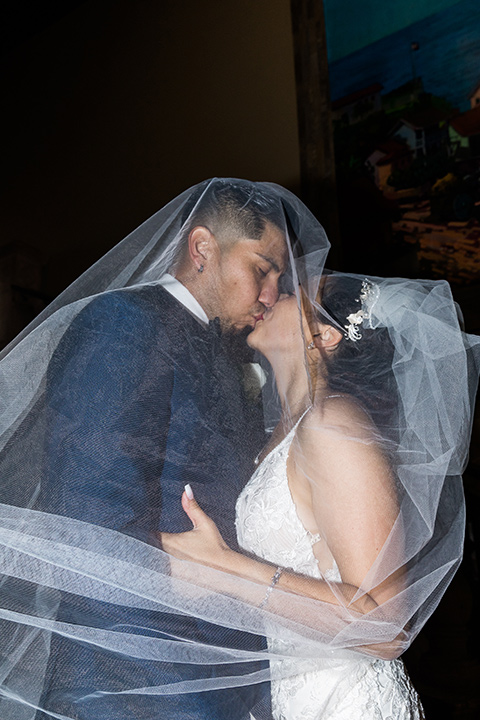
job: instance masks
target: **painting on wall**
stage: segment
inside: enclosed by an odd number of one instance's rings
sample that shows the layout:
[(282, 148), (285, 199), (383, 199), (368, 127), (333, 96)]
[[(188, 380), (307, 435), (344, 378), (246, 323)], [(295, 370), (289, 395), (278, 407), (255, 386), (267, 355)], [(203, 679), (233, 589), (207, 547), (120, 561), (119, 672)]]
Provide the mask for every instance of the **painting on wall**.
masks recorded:
[(340, 220), (346, 269), (362, 271), (370, 268), (379, 273), (441, 277), (456, 285), (480, 282), (480, 2), (475, 0), (365, 0), (324, 0), (326, 22)]

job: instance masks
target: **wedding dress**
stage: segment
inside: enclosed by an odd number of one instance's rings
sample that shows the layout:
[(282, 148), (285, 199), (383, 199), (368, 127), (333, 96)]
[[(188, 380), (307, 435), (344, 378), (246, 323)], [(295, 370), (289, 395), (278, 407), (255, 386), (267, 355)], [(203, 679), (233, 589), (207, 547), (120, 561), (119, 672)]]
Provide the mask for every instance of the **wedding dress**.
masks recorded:
[[(423, 714), (420, 701), (400, 660), (389, 661), (358, 656), (347, 659), (323, 658), (316, 661), (318, 671), (296, 672), (297, 658), (271, 660), (271, 678), (272, 714), (276, 720), (421, 720)], [(239, 544), (244, 550), (275, 564), (321, 580), (322, 576), (312, 549), (314, 544), (321, 541), (320, 535), (313, 535), (304, 528), (297, 514), (288, 483), (286, 465), (290, 448), (299, 420), (284, 439), (263, 459), (238, 499), (236, 509), (236, 527)], [(284, 640), (270, 639), (267, 644), (270, 652), (288, 655), (289, 641), (287, 636)], [(332, 582), (341, 582), (341, 576), (335, 563), (322, 577)]]

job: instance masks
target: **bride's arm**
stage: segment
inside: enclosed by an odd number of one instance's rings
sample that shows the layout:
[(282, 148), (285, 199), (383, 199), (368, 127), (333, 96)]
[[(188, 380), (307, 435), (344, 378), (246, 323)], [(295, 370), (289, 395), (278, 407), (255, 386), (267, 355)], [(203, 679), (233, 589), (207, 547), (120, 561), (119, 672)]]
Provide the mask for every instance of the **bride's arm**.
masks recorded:
[[(359, 589), (348, 583), (329, 583), (284, 569), (275, 587), (283, 592), (270, 594), (268, 590), (277, 570), (276, 566), (253, 557), (234, 551), (226, 545), (215, 524), (201, 509), (196, 501), (184, 492), (182, 496), (182, 506), (192, 521), (194, 530), (176, 534), (158, 533), (164, 551), (181, 562), (172, 566), (172, 573), (181, 579), (212, 591), (226, 594), (246, 603), (259, 607), (264, 606), (269, 612), (292, 621), (323, 635), (332, 638), (348, 624), (358, 620), (371, 611), (378, 610), (377, 604), (367, 593), (351, 603)], [(367, 645), (351, 644), (352, 649), (387, 660), (396, 658), (404, 649), (402, 645), (403, 635), (391, 641)], [(204, 576), (198, 572), (198, 563), (222, 571)], [(308, 600), (319, 601), (326, 612), (319, 611), (319, 604)], [(237, 582), (234, 578), (244, 578), (248, 583)], [(258, 593), (252, 583), (258, 584)]]
[[(354, 587), (362, 588), (379, 606), (402, 592), (405, 574), (403, 552), (404, 546), (400, 528), (396, 529), (394, 542), (392, 532), (399, 513), (399, 504), (392, 470), (389, 462), (379, 445), (375, 430), (369, 418), (357, 403), (345, 396), (326, 401), (324, 408), (314, 408), (305, 418), (299, 427), (290, 452), (289, 484), (295, 499), (295, 487), (302, 487), (304, 496), (310, 493), (309, 500), (311, 511), (312, 532), (320, 533), (322, 540), (313, 550), (318, 552), (326, 549), (337, 565), (343, 582)], [(389, 570), (382, 573), (381, 554), (385, 552), (388, 542)], [(376, 576), (379, 580), (373, 580), (371, 569), (377, 565)], [(365, 586), (367, 575), (369, 585)]]
[[(328, 410), (310, 412), (300, 427), (290, 453), (289, 480), (291, 488), (300, 480), (309, 487), (311, 508), (318, 530), (338, 565), (342, 581), (334, 583), (283, 570), (275, 586), (285, 592), (268, 596), (268, 611), (298, 621), (300, 610), (303, 624), (317, 630), (355, 620), (374, 610), (374, 623), (390, 621), (379, 605), (398, 594), (403, 587), (404, 572), (400, 558), (395, 572), (367, 591), (359, 589), (389, 536), (398, 513), (398, 507), (392, 475), (388, 463), (371, 436), (368, 418), (354, 405), (347, 400), (331, 404)], [(260, 605), (266, 587), (272, 583), (277, 568), (269, 563), (234, 551), (226, 545), (212, 520), (184, 492), (181, 503), (194, 525), (193, 531), (180, 534), (161, 534), (163, 549), (173, 556), (212, 567), (234, 576), (258, 583), (263, 589), (253, 598), (251, 585), (228, 582), (225, 575), (209, 576), (208, 581), (210, 589), (231, 594), (247, 603)], [(400, 632), (391, 642), (358, 646), (359, 651), (388, 659), (396, 658), (403, 649), (404, 634)], [(318, 606), (302, 603), (306, 597), (330, 605), (329, 613), (318, 613)], [(291, 600), (285, 601), (286, 592), (291, 593)], [(184, 566), (181, 571), (182, 575), (189, 570)]]
[(362, 595), (368, 612), (377, 607), (371, 618), (386, 628), (396, 627), (398, 634), (389, 643), (367, 644), (357, 647), (363, 652), (388, 659), (396, 658), (405, 648), (406, 633), (401, 599), (406, 586), (406, 575), (403, 528), (399, 521), (399, 500), (391, 464), (380, 444), (378, 434), (369, 417), (355, 401), (345, 396), (326, 401), (323, 408), (314, 408), (299, 426), (290, 454), (289, 484), (294, 496), (295, 482), (310, 492), (310, 506), (314, 523), (310, 530), (321, 534), (321, 541), (313, 547), (318, 557), (326, 552), (337, 564), (342, 581), (339, 588), (360, 588), (353, 601)]
[[(225, 543), (214, 522), (200, 507), (194, 498), (189, 498), (185, 491), (181, 500), (183, 508), (190, 518), (194, 527), (192, 531), (184, 533), (159, 533), (162, 546), (167, 553), (179, 559), (201, 564), (259, 584), (263, 587), (269, 586), (277, 570), (276, 566), (251, 556), (233, 550)], [(297, 595), (337, 605), (349, 605), (358, 588), (344, 583), (337, 584), (342, 588), (343, 603), (332, 591), (329, 584), (323, 581), (283, 569), (280, 577), (276, 583), (276, 587)], [(363, 597), (351, 606), (358, 613), (364, 614), (377, 605), (367, 597)], [(249, 602), (251, 597), (247, 595), (239, 598)], [(224, 587), (215, 587), (214, 590), (222, 590)], [(239, 589), (235, 594), (239, 596)]]

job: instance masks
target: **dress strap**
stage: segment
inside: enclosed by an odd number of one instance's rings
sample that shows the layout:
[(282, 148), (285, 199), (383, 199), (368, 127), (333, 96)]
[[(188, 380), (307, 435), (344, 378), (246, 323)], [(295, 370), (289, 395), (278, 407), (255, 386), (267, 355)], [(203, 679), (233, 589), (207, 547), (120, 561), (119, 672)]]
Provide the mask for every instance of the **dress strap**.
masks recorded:
[[(289, 431), (276, 447), (278, 447), (287, 441), (287, 440), (296, 430), (299, 424), (311, 408), (312, 407), (308, 407), (301, 415)], [(254, 460), (254, 466), (258, 466), (259, 462), (259, 458), (262, 452), (261, 450), (257, 455)], [(264, 457), (266, 457), (276, 448), (274, 448)]]
[[(305, 529), (310, 542), (312, 547), (322, 539), (319, 533), (315, 533), (315, 534), (310, 531)], [(303, 413), (292, 428), (289, 434), (295, 431), (301, 421), (305, 416), (310, 409), (311, 408), (307, 408), (304, 413)], [(327, 396), (330, 397), (337, 397), (337, 395)]]
[(289, 432), (289, 434), (293, 432), (292, 431), (296, 430), (299, 424), (303, 419), (307, 413), (308, 413), (311, 408), (311, 406), (310, 406), (303, 412), (294, 425)]

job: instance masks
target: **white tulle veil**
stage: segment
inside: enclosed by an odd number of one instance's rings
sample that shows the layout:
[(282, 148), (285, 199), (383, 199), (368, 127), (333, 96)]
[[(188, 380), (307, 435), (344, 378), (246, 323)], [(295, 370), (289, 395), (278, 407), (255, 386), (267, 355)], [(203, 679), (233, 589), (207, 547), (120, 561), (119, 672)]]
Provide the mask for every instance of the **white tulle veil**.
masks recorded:
[[(219, 179), (208, 181), (185, 192), (147, 221), (82, 276), (3, 352), (0, 367), (0, 465), (2, 476), (0, 515), (0, 716), (5, 719), (32, 720), (40, 706), (53, 638), (60, 636), (81, 647), (93, 646), (110, 658), (122, 657), (158, 665), (164, 663), (217, 666), (224, 671), (204, 677), (139, 686), (134, 671), (113, 688), (107, 675), (76, 700), (77, 706), (116, 694), (147, 698), (258, 684), (271, 678), (268, 662), (258, 671), (258, 660), (282, 660), (266, 647), (258, 651), (170, 636), (159, 627), (131, 628), (116, 621), (116, 608), (132, 608), (153, 617), (156, 612), (195, 619), (271, 639), (290, 638), (284, 656), (297, 659), (296, 669), (314, 669), (320, 658), (333, 665), (348, 657), (397, 657), (409, 645), (438, 604), (461, 559), (464, 528), (464, 506), (461, 476), (466, 464), (478, 370), (478, 339), (463, 333), (447, 282), (369, 278), (370, 305), (360, 299), (365, 276), (321, 275), (328, 245), (323, 229), (296, 196), (273, 184)], [(118, 530), (51, 512), (42, 490), (49, 430), (46, 386), (51, 361), (74, 320), (97, 297), (120, 289), (152, 286), (171, 268), (191, 218), (207, 197), (209, 201), (229, 183), (238, 183), (274, 216), (287, 241), (289, 265), (282, 284), (300, 300), (303, 292), (320, 319), (348, 333), (348, 314), (365, 311), (357, 330), (363, 336), (350, 345), (368, 349), (355, 364), (354, 374), (348, 369), (335, 375), (334, 392), (354, 395), (372, 418), (378, 442), (390, 459), (398, 500), (398, 514), (387, 540), (357, 590), (357, 599), (402, 570), (402, 590), (364, 616), (339, 597), (338, 604), (324, 603), (275, 588), (264, 605), (267, 586), (184, 561), (183, 573), (171, 573), (170, 557), (157, 545)], [(88, 615), (59, 620), (57, 610), (65, 594), (101, 602), (110, 608), (111, 621), (94, 623)], [(278, 419), (279, 405), (269, 368), (264, 365), (263, 409), (267, 429)], [(388, 350), (377, 366), (369, 350), (381, 335)], [(138, 453), (142, 453), (142, 431), (131, 427)], [(102, 463), (102, 447), (94, 446), (91, 453), (96, 463)], [(328, 427), (332, 444), (341, 428)], [(45, 709), (45, 717), (72, 717)], [(332, 508), (340, 521), (342, 508)], [(199, 458), (188, 458), (193, 468)], [(83, 497), (86, 506), (94, 500)]]

